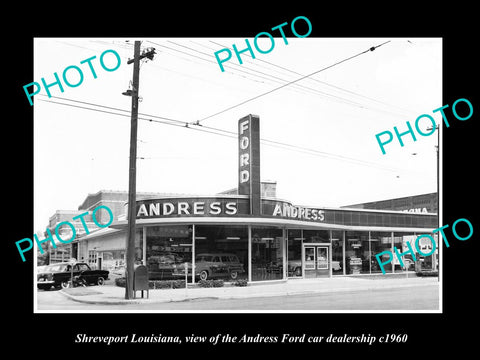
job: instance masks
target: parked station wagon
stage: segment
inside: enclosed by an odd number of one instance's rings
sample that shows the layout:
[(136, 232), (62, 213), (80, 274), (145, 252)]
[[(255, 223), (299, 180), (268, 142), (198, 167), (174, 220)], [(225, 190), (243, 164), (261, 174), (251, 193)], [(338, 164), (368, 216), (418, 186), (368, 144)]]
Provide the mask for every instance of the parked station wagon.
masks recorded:
[[(243, 265), (235, 254), (227, 253), (201, 253), (196, 255), (195, 260), (195, 275), (201, 280), (206, 280), (212, 278), (230, 278), (233, 280), (237, 279), (239, 274), (245, 273)], [(182, 266), (177, 266), (175, 274), (177, 276), (185, 275), (184, 265)], [(188, 263), (188, 271), (191, 275), (191, 263)]]

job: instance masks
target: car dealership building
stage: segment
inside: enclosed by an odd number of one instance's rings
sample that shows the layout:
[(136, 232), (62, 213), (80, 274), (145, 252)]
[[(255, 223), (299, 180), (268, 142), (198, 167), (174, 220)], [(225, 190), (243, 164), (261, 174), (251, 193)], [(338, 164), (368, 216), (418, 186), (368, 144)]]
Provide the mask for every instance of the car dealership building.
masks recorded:
[[(403, 252), (407, 250), (407, 241), (413, 245), (417, 235), (430, 234), (438, 241), (437, 235), (431, 232), (439, 226), (437, 213), (367, 209), (358, 206), (335, 208), (298, 205), (286, 200), (276, 198), (275, 182), (260, 182), (260, 155), (259, 118), (253, 114), (239, 120), (238, 188), (212, 196), (147, 194), (137, 198), (135, 206), (136, 221), (135, 262), (146, 265), (150, 279), (173, 279), (186, 262), (194, 271), (189, 275), (189, 281), (198, 281), (199, 269), (203, 271), (202, 278), (224, 278), (245, 279), (251, 282), (346, 275), (381, 273), (375, 255), (386, 250), (393, 252), (394, 247)], [(107, 228), (79, 236), (76, 240), (77, 258), (87, 262), (93, 267), (122, 272), (125, 267), (127, 226), (125, 195), (118, 205), (124, 207), (123, 211), (117, 207), (115, 221)], [(418, 257), (416, 264), (406, 258), (402, 267), (396, 258), (384, 268), (388, 273), (411, 271), (420, 263), (424, 268), (437, 269), (437, 252), (427, 258)], [(432, 243), (419, 241), (422, 253), (428, 253)], [(233, 272), (229, 267), (232, 263), (241, 264), (242, 270)], [(103, 205), (101, 199), (90, 206)], [(208, 261), (208, 267), (203, 263)]]

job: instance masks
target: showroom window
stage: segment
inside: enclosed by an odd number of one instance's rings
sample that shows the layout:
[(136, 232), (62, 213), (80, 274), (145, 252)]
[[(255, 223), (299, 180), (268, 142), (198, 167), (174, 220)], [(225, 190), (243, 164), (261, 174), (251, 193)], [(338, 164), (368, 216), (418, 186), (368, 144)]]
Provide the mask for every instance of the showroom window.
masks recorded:
[(300, 229), (292, 229), (287, 231), (288, 238), (287, 243), (287, 267), (288, 271), (287, 276), (290, 277), (302, 277), (302, 230)]
[[(371, 273), (382, 273), (381, 269), (377, 260), (376, 255), (384, 251), (388, 251), (393, 253), (392, 240), (392, 232), (379, 232), (371, 231), (370, 234), (370, 243), (372, 258)], [(383, 265), (385, 272), (392, 272), (392, 261), (387, 264)], [(390, 258), (388, 253), (381, 256), (381, 262), (387, 262)]]
[(234, 281), (238, 279), (248, 279), (248, 228), (244, 226), (197, 225), (195, 225), (195, 272), (197, 280), (220, 279), (227, 281)]
[[(410, 251), (409, 250), (407, 243), (410, 243), (412, 249), (415, 253), (415, 241), (416, 237), (413, 232), (394, 232), (394, 238), (393, 236), (394, 244), (394, 248), (395, 246), (400, 254)], [(415, 271), (415, 262), (413, 257), (411, 253), (407, 253), (400, 257), (403, 263), (403, 267), (401, 264), (397, 256), (394, 256), (392, 262), (395, 272), (406, 271)]]
[(344, 249), (343, 245), (345, 243), (343, 242), (344, 232), (342, 231), (332, 230), (331, 240), (332, 246), (332, 275), (344, 275), (344, 264), (343, 253)]
[[(187, 225), (180, 225), (178, 226), (158, 226), (146, 227), (146, 264), (150, 280), (159, 280), (184, 279), (184, 267), (191, 263), (192, 257), (192, 227)], [(141, 234), (137, 234), (135, 250), (136, 258), (136, 263), (141, 263), (142, 257), (142, 238)]]
[(283, 230), (279, 228), (269, 227), (252, 227), (251, 231), (252, 241), (252, 281), (259, 281), (268, 280), (283, 279)]
[(372, 260), (370, 254), (369, 231), (346, 231), (345, 253), (346, 267), (346, 274), (359, 274), (370, 273), (371, 262)]
[(303, 230), (303, 235), (305, 244), (306, 243), (329, 243), (330, 241), (330, 231), (328, 230)]
[[(416, 271), (429, 270), (438, 270), (438, 233), (432, 234), (433, 233), (427, 234), (434, 239), (435, 243), (434, 245), (429, 237), (421, 237), (419, 236), (424, 234), (417, 234), (411, 242), (412, 248), (414, 249), (416, 257), (416, 261), (415, 266)], [(417, 237), (420, 237), (417, 244), (418, 244), (418, 249), (424, 254), (432, 254), (427, 256), (422, 255), (416, 251), (415, 245), (415, 241)]]

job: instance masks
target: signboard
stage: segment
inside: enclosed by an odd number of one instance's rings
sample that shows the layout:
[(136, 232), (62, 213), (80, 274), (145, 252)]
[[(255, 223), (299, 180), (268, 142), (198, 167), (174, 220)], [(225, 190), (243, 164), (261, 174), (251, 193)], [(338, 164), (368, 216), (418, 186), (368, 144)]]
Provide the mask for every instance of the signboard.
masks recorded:
[[(136, 203), (136, 219), (149, 218), (190, 217), (235, 217), (250, 216), (251, 212), (251, 202), (247, 197), (218, 196), (214, 197), (175, 197), (167, 198), (138, 200)], [(263, 199), (260, 204), (261, 213), (255, 217), (269, 217), (291, 219), (305, 221), (324, 222), (325, 218), (325, 210), (292, 205), (288, 202), (279, 200)]]
[(156, 199), (140, 200), (136, 202), (136, 218), (154, 218), (177, 217), (204, 216), (235, 216), (248, 214), (248, 200), (239, 198), (205, 197), (197, 198), (174, 198)]
[(248, 195), (250, 198), (250, 215), (260, 215), (261, 211), (261, 204), (260, 165), (260, 147), (259, 124), (259, 117), (255, 115), (249, 115), (240, 119), (238, 123), (239, 158), (238, 191), (238, 195)]
[(262, 214), (276, 217), (280, 217), (301, 220), (321, 222), (324, 222), (325, 218), (325, 211), (321, 209), (299, 206), (295, 206), (289, 203), (284, 201), (268, 200), (262, 200)]

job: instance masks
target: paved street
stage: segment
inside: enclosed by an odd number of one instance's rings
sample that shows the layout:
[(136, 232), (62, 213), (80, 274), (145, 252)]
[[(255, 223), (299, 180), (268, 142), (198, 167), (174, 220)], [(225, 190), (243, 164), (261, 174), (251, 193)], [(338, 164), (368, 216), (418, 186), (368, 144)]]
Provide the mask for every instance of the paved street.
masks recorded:
[(115, 305), (111, 304), (87, 304), (74, 301), (64, 296), (58, 291), (37, 291), (38, 299), (38, 310), (48, 310), (77, 311), (82, 310), (91, 311), (125, 311), (140, 310), (144, 311), (167, 310), (181, 311), (186, 310), (279, 310), (405, 310), (438, 310), (439, 298), (438, 285), (428, 285), (419, 287), (405, 287), (392, 289), (361, 290), (336, 293), (324, 293), (269, 297), (261, 297), (242, 299), (218, 299), (206, 298), (185, 301), (162, 303), (126, 304)]

